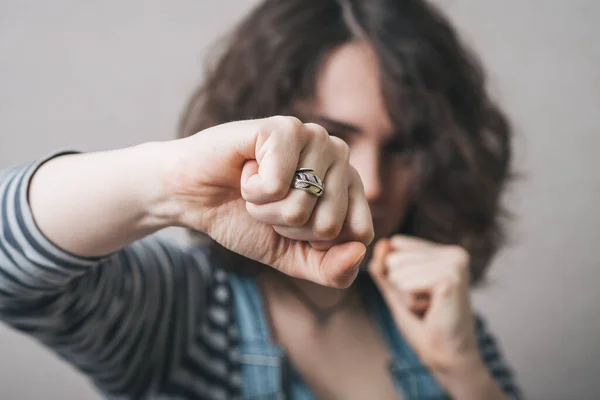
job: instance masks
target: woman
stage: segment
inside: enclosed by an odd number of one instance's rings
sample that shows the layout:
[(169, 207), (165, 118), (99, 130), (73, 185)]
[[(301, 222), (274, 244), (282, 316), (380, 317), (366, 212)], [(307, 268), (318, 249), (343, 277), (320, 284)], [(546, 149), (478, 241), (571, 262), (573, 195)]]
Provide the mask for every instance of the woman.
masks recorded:
[[(339, 1), (329, 0), (267, 0), (256, 8), (233, 33), (228, 46), (184, 110), (179, 140), (93, 154), (62, 153), (6, 172), (1, 180), (0, 314), (5, 322), (39, 339), (90, 377), (106, 396), (118, 398), (294, 398), (362, 399), (427, 398), (490, 399), (520, 398), (518, 390), (482, 322), (472, 316), (468, 284), (479, 281), (502, 240), (500, 194), (508, 175), (510, 128), (501, 111), (488, 99), (480, 66), (464, 48), (444, 17), (426, 2), (414, 0)], [(183, 226), (208, 235), (213, 243), (185, 248), (165, 242), (152, 234), (166, 226)]]

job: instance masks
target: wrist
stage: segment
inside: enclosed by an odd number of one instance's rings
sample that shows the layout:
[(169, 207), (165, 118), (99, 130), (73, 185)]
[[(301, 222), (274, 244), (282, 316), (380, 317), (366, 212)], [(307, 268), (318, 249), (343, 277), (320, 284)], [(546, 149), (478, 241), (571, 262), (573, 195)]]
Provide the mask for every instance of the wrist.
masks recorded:
[(176, 157), (172, 142), (150, 142), (130, 148), (133, 153), (127, 157), (137, 161), (136, 169), (138, 193), (147, 222), (146, 224), (161, 228), (180, 225), (181, 208), (175, 200), (175, 194), (170, 184), (176, 163)]
[(455, 399), (479, 399), (483, 398), (490, 399), (504, 399), (504, 397), (482, 360), (478, 352), (473, 353), (456, 359), (450, 366), (442, 371), (438, 370), (432, 371), (436, 378)]

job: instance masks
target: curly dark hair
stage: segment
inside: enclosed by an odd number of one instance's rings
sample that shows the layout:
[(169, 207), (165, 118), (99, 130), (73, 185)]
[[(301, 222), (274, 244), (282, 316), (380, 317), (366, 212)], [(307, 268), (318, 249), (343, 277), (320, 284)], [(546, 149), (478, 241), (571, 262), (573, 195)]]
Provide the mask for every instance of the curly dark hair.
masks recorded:
[(297, 115), (295, 105), (313, 98), (320, 65), (330, 52), (344, 43), (359, 40), (368, 42), (377, 54), (381, 72), (382, 90), (389, 115), (406, 144), (418, 155), (419, 168), (417, 191), (400, 232), (447, 244), (458, 244), (469, 252), (472, 260), (471, 275), (474, 283), (481, 279), (491, 259), (504, 241), (504, 210), (500, 202), (501, 193), (509, 177), (511, 127), (506, 117), (486, 92), (485, 76), (479, 61), (463, 44), (445, 16), (431, 4), (423, 0), (266, 0), (256, 7), (226, 39), (216, 62), (209, 66), (204, 82), (193, 94), (182, 116), (179, 133), (182, 138), (214, 125), (235, 120), (259, 118), (278, 114)]

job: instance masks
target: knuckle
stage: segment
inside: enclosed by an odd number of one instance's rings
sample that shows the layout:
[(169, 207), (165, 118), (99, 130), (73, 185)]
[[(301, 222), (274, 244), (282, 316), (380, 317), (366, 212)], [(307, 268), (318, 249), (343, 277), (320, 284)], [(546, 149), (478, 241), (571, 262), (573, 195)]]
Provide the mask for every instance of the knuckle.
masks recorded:
[(310, 132), (312, 136), (312, 140), (320, 146), (326, 145), (330, 139), (329, 134), (326, 129), (319, 125), (314, 123), (310, 123), (305, 125)]
[(467, 269), (470, 263), (470, 256), (467, 250), (460, 246), (456, 245), (452, 245), (448, 247), (448, 251), (451, 257), (455, 262), (456, 266), (461, 269)]
[(264, 183), (263, 190), (266, 196), (272, 199), (281, 199), (286, 196), (289, 190), (289, 186), (280, 181), (272, 180), (274, 181), (267, 181)]
[(294, 227), (300, 227), (305, 225), (308, 221), (310, 217), (310, 211), (298, 204), (293, 206), (289, 206), (284, 209), (281, 214), (282, 219), (286, 225)]
[(360, 176), (359, 172), (351, 165), (349, 165), (349, 172), (350, 182), (354, 183), (359, 188), (361, 193), (364, 193), (364, 185)]
[(295, 128), (299, 128), (303, 127), (303, 125), (302, 121), (298, 118), (294, 116), (288, 116), (287, 118), (290, 122)]
[(365, 220), (365, 221), (352, 225), (352, 233), (353, 239), (359, 241), (367, 246), (373, 241), (375, 235), (373, 226), (371, 220)]
[(289, 116), (278, 115), (271, 118), (275, 125), (279, 128), (277, 131), (279, 134), (287, 136), (289, 135), (294, 136), (300, 130), (303, 125), (301, 121), (297, 117)]
[(460, 286), (462, 279), (459, 273), (451, 273), (446, 277), (445, 281), (442, 285), (442, 290), (446, 292), (448, 292), (457, 287)]
[(396, 287), (399, 291), (401, 293), (406, 296), (411, 292), (411, 288), (410, 284), (406, 281), (401, 279), (397, 279), (395, 283), (396, 283)]
[(389, 237), (389, 240), (393, 240), (393, 241), (397, 242), (401, 240), (402, 240), (402, 235), (398, 234), (394, 234)]
[(375, 236), (374, 228), (372, 220), (370, 217), (365, 216), (365, 217), (358, 221), (352, 223), (351, 227), (351, 231), (354, 239), (359, 241), (366, 245), (368, 245), (374, 240)]
[(325, 130), (322, 126), (316, 123), (312, 122), (307, 122), (303, 124), (305, 128), (306, 128), (312, 132), (316, 132), (318, 130)]
[(269, 122), (271, 123), (267, 125), (269, 126), (273, 126), (271, 124), (278, 126), (284, 125), (286, 117), (282, 115), (274, 115), (264, 120)]
[(363, 232), (359, 232), (359, 239), (363, 244), (368, 245), (373, 242), (373, 241), (375, 237), (374, 227), (373, 227), (372, 223), (368, 224), (365, 224), (365, 226), (362, 231)]
[(440, 281), (439, 280), (440, 289), (444, 292), (449, 292), (458, 287), (462, 284), (464, 274), (460, 267), (453, 265), (445, 271), (439, 271)]
[(350, 157), (350, 148), (348, 144), (340, 138), (336, 137), (330, 137), (330, 140), (333, 147), (340, 160), (348, 164)]
[(313, 233), (315, 237), (319, 240), (332, 240), (338, 237), (341, 232), (342, 228), (342, 224), (338, 223), (333, 220), (327, 220), (315, 225), (313, 228)]
[(302, 129), (303, 125), (303, 124), (297, 117), (289, 116), (284, 116), (286, 117), (281, 117), (283, 118), (283, 122), (288, 130), (294, 132), (296, 132)]

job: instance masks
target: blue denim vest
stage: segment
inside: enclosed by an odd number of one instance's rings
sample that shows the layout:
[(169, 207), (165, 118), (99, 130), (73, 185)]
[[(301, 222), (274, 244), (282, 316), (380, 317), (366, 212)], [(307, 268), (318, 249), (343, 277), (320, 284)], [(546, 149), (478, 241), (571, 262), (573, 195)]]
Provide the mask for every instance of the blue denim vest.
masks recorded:
[[(316, 398), (307, 387), (291, 390), (290, 379), (291, 366), (285, 349), (271, 341), (271, 337), (265, 314), (260, 292), (254, 278), (230, 273), (229, 278), (233, 293), (235, 313), (240, 335), (241, 370), (242, 376), (242, 399), (282, 399), (303, 400), (309, 398)], [(373, 292), (368, 294), (370, 310), (390, 350), (392, 357), (389, 370), (398, 390), (406, 400), (441, 399), (450, 399), (419, 360), (417, 356), (401, 336), (385, 303), (372, 283), (368, 289)], [(370, 279), (366, 275), (360, 279)]]

